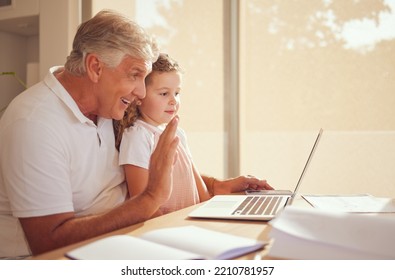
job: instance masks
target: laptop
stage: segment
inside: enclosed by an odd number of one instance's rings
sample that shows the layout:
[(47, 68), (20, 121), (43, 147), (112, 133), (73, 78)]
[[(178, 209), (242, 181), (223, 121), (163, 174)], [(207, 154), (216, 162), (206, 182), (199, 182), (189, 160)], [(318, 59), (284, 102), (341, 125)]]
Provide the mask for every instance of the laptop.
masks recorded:
[(293, 192), (282, 190), (273, 190), (263, 191), (259, 193), (252, 193), (245, 195), (218, 195), (214, 197), (189, 213), (187, 217), (194, 218), (232, 219), (235, 220), (255, 220), (268, 221), (274, 218), (285, 206), (290, 205), (293, 201), (301, 184), (303, 178), (311, 161), (320, 139), (323, 131), (324, 130), (320, 129), (316, 138), (305, 165)]

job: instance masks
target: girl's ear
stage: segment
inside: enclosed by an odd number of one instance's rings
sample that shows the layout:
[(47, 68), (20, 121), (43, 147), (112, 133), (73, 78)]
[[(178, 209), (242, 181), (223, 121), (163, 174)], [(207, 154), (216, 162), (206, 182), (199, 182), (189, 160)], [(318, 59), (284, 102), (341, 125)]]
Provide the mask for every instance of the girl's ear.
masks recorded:
[(88, 54), (85, 59), (86, 69), (87, 74), (92, 81), (93, 82), (97, 83), (98, 82), (103, 70), (103, 66), (101, 62), (95, 54)]

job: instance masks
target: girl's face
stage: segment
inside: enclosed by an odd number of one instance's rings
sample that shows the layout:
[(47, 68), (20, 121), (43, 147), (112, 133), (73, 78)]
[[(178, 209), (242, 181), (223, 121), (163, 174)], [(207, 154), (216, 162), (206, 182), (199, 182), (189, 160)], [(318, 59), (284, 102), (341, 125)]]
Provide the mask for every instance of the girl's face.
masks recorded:
[(178, 112), (180, 104), (180, 94), (182, 79), (180, 73), (176, 71), (164, 72), (153, 71), (150, 77), (150, 81), (146, 86), (146, 96), (143, 100), (139, 108), (140, 109), (141, 117), (144, 121), (152, 125), (157, 126), (169, 122)]

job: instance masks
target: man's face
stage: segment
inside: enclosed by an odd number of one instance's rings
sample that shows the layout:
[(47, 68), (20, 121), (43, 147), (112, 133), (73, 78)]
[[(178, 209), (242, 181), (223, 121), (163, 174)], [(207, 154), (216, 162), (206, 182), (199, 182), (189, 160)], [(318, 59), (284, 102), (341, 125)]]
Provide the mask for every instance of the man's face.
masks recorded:
[(124, 116), (124, 112), (131, 102), (137, 98), (141, 99), (145, 97), (145, 85), (144, 80), (150, 71), (151, 69), (151, 63), (142, 59), (138, 59), (126, 56), (116, 68), (109, 68), (105, 66), (103, 67), (103, 71), (97, 86), (98, 93), (97, 100), (98, 115), (102, 117), (115, 119), (116, 120), (120, 120)]

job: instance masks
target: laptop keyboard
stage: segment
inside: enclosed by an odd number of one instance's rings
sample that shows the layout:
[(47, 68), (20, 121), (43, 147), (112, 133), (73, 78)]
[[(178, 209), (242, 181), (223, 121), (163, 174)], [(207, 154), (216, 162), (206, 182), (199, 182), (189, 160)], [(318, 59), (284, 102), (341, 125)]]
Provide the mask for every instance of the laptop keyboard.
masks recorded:
[(248, 196), (232, 214), (233, 215), (275, 215), (280, 205), (281, 200), (282, 201), (281, 196), (269, 195), (271, 196)]

